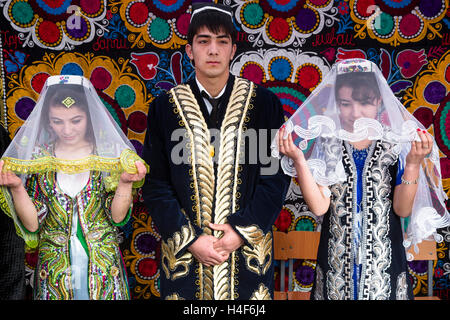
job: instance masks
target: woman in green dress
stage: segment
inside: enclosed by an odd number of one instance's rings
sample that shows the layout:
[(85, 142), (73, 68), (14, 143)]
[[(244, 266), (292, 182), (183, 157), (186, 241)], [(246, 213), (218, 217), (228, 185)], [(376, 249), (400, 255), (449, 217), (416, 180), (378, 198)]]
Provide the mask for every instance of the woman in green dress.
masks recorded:
[(127, 222), (131, 210), (133, 186), (138, 187), (148, 168), (135, 152), (131, 144), (109, 114), (89, 80), (79, 76), (54, 76), (49, 78), (33, 111), (12, 142), (0, 161), (0, 201), (8, 214), (14, 219), (18, 233), (24, 238), (28, 247), (37, 247), (39, 251), (34, 278), (34, 298), (39, 300), (58, 299), (75, 299), (79, 300), (98, 299), (129, 299), (125, 269), (121, 256), (116, 227)]

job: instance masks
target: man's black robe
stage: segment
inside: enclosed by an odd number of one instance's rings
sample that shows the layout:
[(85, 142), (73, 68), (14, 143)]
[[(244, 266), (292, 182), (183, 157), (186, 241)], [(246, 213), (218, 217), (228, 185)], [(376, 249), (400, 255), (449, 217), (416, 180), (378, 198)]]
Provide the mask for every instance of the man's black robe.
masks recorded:
[[(230, 75), (224, 95), (220, 104), (218, 128), (214, 128), (195, 79), (184, 85), (180, 85), (155, 99), (150, 106), (148, 117), (148, 125), (144, 147), (144, 159), (150, 166), (143, 192), (145, 202), (161, 236), (161, 298), (166, 299), (271, 299), (273, 294), (273, 265), (272, 226), (281, 210), (290, 179), (282, 173), (278, 160), (270, 156), (270, 145), (273, 134), (284, 122), (282, 106), (277, 97), (270, 91), (247, 80)], [(243, 245), (231, 255), (228, 260), (219, 266), (207, 267), (199, 263), (187, 249), (203, 233), (212, 234), (220, 238), (220, 233), (207, 227), (208, 222), (221, 224), (229, 223), (244, 241)]]

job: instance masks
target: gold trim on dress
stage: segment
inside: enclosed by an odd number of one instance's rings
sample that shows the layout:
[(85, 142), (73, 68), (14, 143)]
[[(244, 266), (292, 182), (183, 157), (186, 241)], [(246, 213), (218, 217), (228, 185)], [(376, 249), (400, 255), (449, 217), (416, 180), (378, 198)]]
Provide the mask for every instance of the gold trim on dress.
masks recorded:
[[(25, 160), (8, 157), (3, 157), (4, 164), (3, 171), (11, 171), (17, 174), (32, 174), (50, 172), (61, 172), (67, 174), (75, 174), (88, 171), (97, 171), (111, 173), (104, 181), (105, 185), (107, 191), (111, 191), (116, 189), (121, 173), (125, 171), (131, 174), (137, 173), (137, 169), (135, 165), (135, 161), (141, 161), (146, 167), (148, 174), (149, 167), (142, 158), (139, 157), (135, 152), (130, 149), (125, 149), (121, 152), (120, 157), (111, 158), (94, 155), (90, 155), (84, 158), (71, 160), (58, 158), (52, 155), (47, 155), (33, 159)], [(144, 179), (133, 183), (133, 188), (138, 188), (143, 185)]]
[(140, 161), (145, 164), (145, 162), (133, 151), (129, 149), (124, 149), (119, 158), (109, 158), (96, 155), (90, 155), (84, 158), (72, 160), (58, 158), (50, 155), (28, 160), (24, 160), (10, 157), (3, 157), (4, 165), (4, 170), (12, 171), (17, 174), (31, 174), (49, 172), (49, 171), (60, 172), (68, 174), (74, 174), (89, 171), (116, 172), (121, 172), (126, 171), (132, 174), (137, 172), (135, 164), (135, 161)]
[(185, 300), (185, 299), (181, 297), (178, 293), (172, 293), (172, 294), (165, 297), (165, 300)]

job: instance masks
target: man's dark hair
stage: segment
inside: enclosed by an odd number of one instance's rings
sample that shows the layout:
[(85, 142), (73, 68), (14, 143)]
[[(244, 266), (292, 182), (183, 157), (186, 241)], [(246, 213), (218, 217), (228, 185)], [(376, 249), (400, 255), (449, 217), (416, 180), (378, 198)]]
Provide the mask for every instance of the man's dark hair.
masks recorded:
[(192, 45), (194, 37), (202, 27), (205, 27), (212, 32), (216, 34), (223, 32), (231, 37), (233, 45), (236, 41), (237, 32), (230, 16), (226, 14), (219, 11), (211, 10), (206, 10), (194, 15), (190, 23), (187, 36), (188, 44)]

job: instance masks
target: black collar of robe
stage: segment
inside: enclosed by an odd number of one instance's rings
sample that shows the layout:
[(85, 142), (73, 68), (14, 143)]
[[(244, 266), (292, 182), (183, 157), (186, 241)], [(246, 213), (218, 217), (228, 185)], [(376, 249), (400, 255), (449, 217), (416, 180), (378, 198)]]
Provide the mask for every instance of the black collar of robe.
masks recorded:
[(211, 122), (210, 115), (207, 108), (196, 81), (194, 76), (190, 81), (186, 82), (190, 87), (199, 105), (202, 112), (204, 118), (209, 128), (215, 128), (220, 129), (226, 110), (232, 90), (234, 85), (235, 77), (230, 73), (228, 78), (225, 91), (222, 96), (219, 106), (217, 127)]

